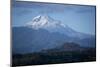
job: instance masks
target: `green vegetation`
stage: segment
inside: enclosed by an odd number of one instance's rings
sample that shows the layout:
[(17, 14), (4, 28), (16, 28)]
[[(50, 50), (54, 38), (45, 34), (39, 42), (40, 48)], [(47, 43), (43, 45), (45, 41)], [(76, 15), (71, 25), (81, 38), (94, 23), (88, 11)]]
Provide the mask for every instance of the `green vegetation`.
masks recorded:
[(13, 55), (12, 60), (12, 65), (14, 66), (18, 66), (22, 65), (20, 66), (27, 65), (36, 65), (45, 64), (49, 64), (64, 63), (79, 62), (85, 62), (92, 61), (96, 61), (96, 49), (94, 48), (84, 48), (84, 50), (78, 51), (53, 51), (55, 50), (51, 51), (51, 49), (49, 52), (49, 50), (46, 52), (41, 52), (26, 54), (19, 54)]

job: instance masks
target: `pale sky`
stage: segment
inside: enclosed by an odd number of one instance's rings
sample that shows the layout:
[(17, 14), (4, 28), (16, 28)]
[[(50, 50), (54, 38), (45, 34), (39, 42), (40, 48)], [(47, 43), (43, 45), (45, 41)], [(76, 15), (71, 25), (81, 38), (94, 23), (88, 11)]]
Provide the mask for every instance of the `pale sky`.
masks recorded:
[(81, 32), (89, 34), (95, 34), (95, 25), (96, 21), (95, 23), (96, 19), (95, 18), (96, 16), (95, 11), (96, 13), (96, 8), (95, 6), (83, 5), (85, 6), (81, 5), (77, 5), (63, 4), (57, 4), (51, 3), (53, 4), (47, 3), (31, 2), (16, 2), (16, 3), (14, 2), (12, 6), (12, 25), (15, 26), (21, 26), (30, 21), (36, 16), (40, 14), (46, 14), (50, 16), (51, 17), (56, 20), (60, 20), (63, 23), (67, 25), (73, 29), (79, 32)]

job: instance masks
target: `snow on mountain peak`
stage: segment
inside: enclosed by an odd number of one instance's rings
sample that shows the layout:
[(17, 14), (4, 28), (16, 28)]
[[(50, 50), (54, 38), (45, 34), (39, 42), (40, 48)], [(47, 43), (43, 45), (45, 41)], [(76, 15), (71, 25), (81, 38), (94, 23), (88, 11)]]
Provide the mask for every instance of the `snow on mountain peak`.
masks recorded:
[(39, 15), (35, 17), (34, 17), (31, 22), (30, 22), (25, 25), (31, 27), (35, 29), (44, 28), (48, 28), (51, 27), (49, 28), (53, 27), (52, 28), (56, 27), (61, 26), (65, 27), (66, 26), (59, 21), (55, 20), (52, 18), (46, 15)]
[(36, 21), (37, 22), (41, 20), (46, 20), (44, 21), (48, 20), (48, 16), (46, 15), (39, 15), (35, 17), (34, 17), (32, 21), (35, 22)]
[(35, 17), (29, 22), (24, 26), (26, 26), (30, 28), (32, 28), (36, 30), (40, 29), (44, 29), (49, 31), (52, 32), (57, 32), (65, 34), (68, 34), (70, 36), (74, 36), (75, 35), (75, 31), (68, 26), (62, 23), (61, 22), (61, 21), (56, 20), (50, 17), (51, 16), (43, 15), (39, 15)]
[(81, 37), (84, 35), (80, 35), (82, 34), (74, 30), (68, 26), (64, 24), (60, 21), (54, 19), (49, 16), (45, 15), (39, 15), (35, 17), (31, 20), (31, 21), (26, 24), (25, 27), (27, 27), (31, 28), (35, 30), (42, 29), (46, 30), (50, 32), (58, 32), (65, 35), (72, 37), (76, 37), (76, 36), (80, 38)]

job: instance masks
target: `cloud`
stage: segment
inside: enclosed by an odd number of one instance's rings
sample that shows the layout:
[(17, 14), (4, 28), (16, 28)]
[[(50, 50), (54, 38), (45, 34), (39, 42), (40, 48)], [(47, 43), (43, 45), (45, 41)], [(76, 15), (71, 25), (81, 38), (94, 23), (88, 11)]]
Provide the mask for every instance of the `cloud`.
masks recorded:
[(17, 8), (16, 7), (20, 8), (24, 8), (28, 9), (29, 8), (33, 10), (36, 10), (34, 9), (39, 10), (39, 12), (43, 13), (44, 12), (49, 13), (60, 12), (64, 12), (67, 8), (69, 11), (70, 8), (66, 6), (61, 4), (47, 3), (33, 2), (15, 2), (13, 3), (13, 7)]
[(86, 13), (90, 12), (94, 10), (94, 8), (90, 6), (84, 6), (80, 5), (82, 6), (78, 5), (64, 4), (58, 4), (52, 3), (48, 3), (34, 2), (15, 2), (13, 5), (14, 8), (19, 8), (19, 12), (18, 12), (20, 16), (21, 13), (21, 15), (33, 13), (34, 12), (42, 14), (43, 13), (57, 13), (70, 12), (82, 13)]

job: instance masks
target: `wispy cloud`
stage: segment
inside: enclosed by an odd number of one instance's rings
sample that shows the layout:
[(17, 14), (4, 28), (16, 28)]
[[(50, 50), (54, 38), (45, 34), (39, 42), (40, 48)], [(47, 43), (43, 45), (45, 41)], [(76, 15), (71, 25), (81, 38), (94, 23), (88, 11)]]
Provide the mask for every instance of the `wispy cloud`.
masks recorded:
[[(37, 12), (39, 12), (39, 13), (56, 13), (57, 12), (58, 13), (58, 12), (63, 12), (66, 11), (67, 8), (67, 11), (69, 11), (72, 10), (72, 7), (68, 7), (72, 5), (68, 5), (68, 6), (63, 5), (62, 4), (60, 5), (60, 4), (58, 5), (58, 4), (53, 4), (53, 3), (50, 5), (50, 3), (38, 3), (38, 2), (16, 2), (13, 4), (13, 7), (24, 8), (24, 10), (23, 10), (20, 12), (24, 11), (28, 13), (27, 9), (31, 8), (31, 11), (37, 9), (38, 11)], [(26, 9), (26, 10), (25, 9)]]

